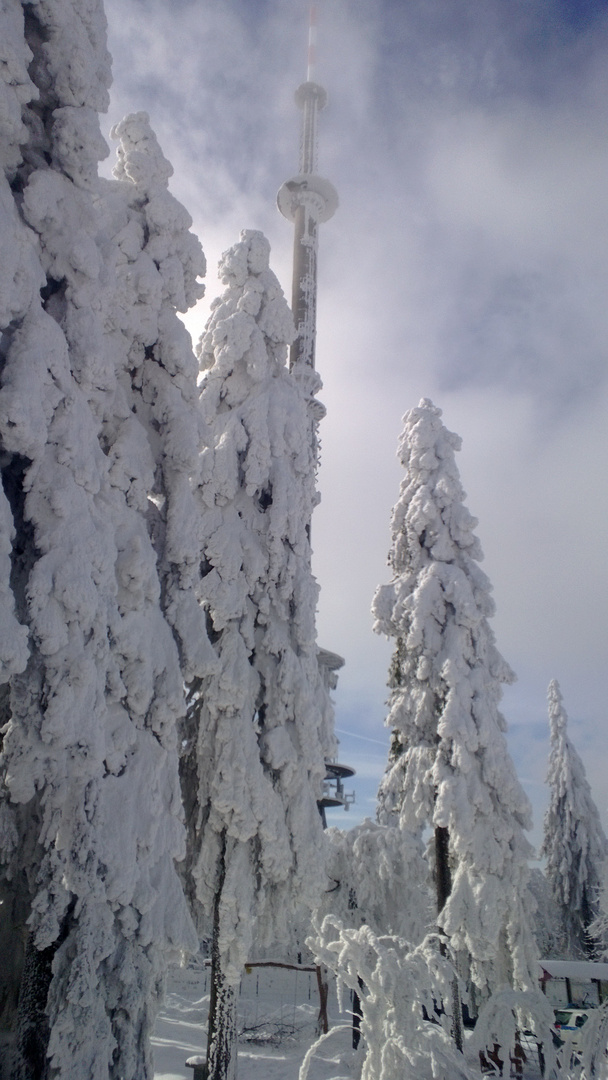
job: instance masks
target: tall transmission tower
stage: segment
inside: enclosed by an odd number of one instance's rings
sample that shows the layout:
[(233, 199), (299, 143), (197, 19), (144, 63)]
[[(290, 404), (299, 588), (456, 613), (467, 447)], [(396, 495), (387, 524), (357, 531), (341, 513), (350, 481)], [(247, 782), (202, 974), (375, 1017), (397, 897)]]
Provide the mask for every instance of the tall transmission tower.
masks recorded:
[[(301, 376), (308, 370), (313, 379), (303, 379), (311, 384), (313, 393), (317, 387), (316, 377), (311, 375), (315, 367), (317, 280), (318, 225), (332, 217), (338, 206), (338, 196), (333, 184), (317, 174), (318, 144), (318, 113), (327, 105), (327, 92), (314, 80), (317, 6), (313, 3), (310, 8), (307, 79), (296, 91), (295, 100), (302, 113), (299, 173), (283, 184), (276, 197), (279, 210), (294, 226), (292, 309), (295, 321), (296, 335), (290, 349), (290, 369)], [(355, 770), (334, 760), (327, 760), (324, 788), (318, 804), (324, 826), (326, 826), (326, 809), (340, 806), (347, 810), (354, 801), (355, 795), (344, 791), (344, 779), (354, 776)], [(318, 661), (324, 683), (328, 693), (337, 686), (337, 671), (345, 664), (341, 656), (324, 649), (318, 649)], [(311, 411), (311, 437), (316, 459), (318, 449), (316, 427), (326, 410), (312, 395), (309, 400)]]
[(294, 239), (292, 305), (296, 328), (296, 336), (290, 350), (290, 368), (299, 363), (315, 368), (317, 282), (318, 225), (332, 217), (338, 205), (338, 194), (331, 182), (317, 175), (318, 142), (317, 137), (318, 114), (327, 104), (327, 93), (314, 79), (316, 24), (316, 5), (312, 4), (310, 10), (307, 80), (296, 91), (295, 100), (302, 113), (299, 173), (284, 183), (278, 192), (277, 201), (280, 212), (294, 224)]

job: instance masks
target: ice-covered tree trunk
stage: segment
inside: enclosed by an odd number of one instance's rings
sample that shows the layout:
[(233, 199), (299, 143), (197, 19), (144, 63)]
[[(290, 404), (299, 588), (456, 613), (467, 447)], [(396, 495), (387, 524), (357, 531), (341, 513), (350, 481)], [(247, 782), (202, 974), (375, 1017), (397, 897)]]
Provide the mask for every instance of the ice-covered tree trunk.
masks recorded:
[(473, 980), (484, 993), (505, 982), (524, 989), (534, 985), (536, 951), (530, 931), (525, 886), (530, 847), (522, 831), (530, 822), (529, 804), (517, 780), (504, 738), (505, 722), (498, 709), (502, 683), (512, 681), (512, 673), (496, 649), (488, 619), (494, 612), (490, 583), (478, 566), (482, 551), (473, 531), (477, 523), (467, 511), (454, 457), (461, 440), (442, 426), (441, 411), (426, 399), (407, 414), (399, 451), (405, 474), (392, 520), (391, 583), (379, 588), (374, 599), (375, 630), (396, 640), (390, 678), (390, 710), (387, 722), (393, 729), (390, 762), (379, 792), (381, 821), (398, 823), (410, 831), (430, 826), (435, 831), (439, 924)]
[(226, 875), (227, 840), (225, 832), (221, 839), (213, 913), (209, 1012), (208, 1033), (207, 1074), (208, 1080), (233, 1080), (236, 1075), (237, 1052), (236, 997), (235, 987), (227, 979), (223, 969), (221, 941), (221, 922), (223, 893)]
[[(203, 510), (202, 571), (199, 593), (217, 658), (215, 671), (195, 685), (189, 714), (191, 747), (183, 763), (183, 781), (191, 833), (188, 870), (193, 898), (203, 925), (216, 913), (214, 938), (223, 988), (237, 985), (253, 940), (262, 945), (284, 941), (296, 903), (313, 903), (323, 887), (324, 845), (317, 803), (324, 775), (324, 756), (332, 749), (331, 712), (318, 667), (315, 634), (316, 585), (311, 575), (309, 533), (311, 514), (317, 498), (307, 399), (284, 363), (293, 331), (291, 315), (269, 263), (269, 245), (260, 233), (248, 232), (223, 258), (219, 270), (227, 289), (216, 305), (199, 347), (202, 370), (201, 405), (208, 444), (201, 457), (200, 497)], [(212, 1010), (209, 1047), (227, 1045)]]
[(588, 929), (598, 916), (600, 892), (608, 857), (608, 845), (582, 762), (567, 733), (568, 720), (558, 682), (554, 680), (549, 684), (548, 693), (551, 744), (547, 782), (550, 788), (550, 800), (544, 821), (544, 836), (541, 853), (547, 860), (545, 872), (555, 900), (560, 909), (567, 935), (569, 952), (574, 957), (587, 955), (591, 957), (601, 944)]
[[(450, 865), (450, 840), (449, 829), (445, 826), (435, 826), (434, 835), (434, 868), (437, 904), (437, 914), (440, 918), (450, 898), (452, 890), (452, 875)], [(451, 1000), (452, 1032), (457, 1049), (462, 1052), (464, 1048), (464, 1036), (461, 999), (458, 979), (456, 975), (452, 980), (451, 987)], [(442, 955), (447, 956), (448, 952), (446, 941), (441, 941), (440, 948)]]
[(0, 855), (3, 866), (0, 939), (11, 959), (2, 969), (3, 1059), (19, 1078), (114, 1080), (153, 1075), (148, 1038), (163, 978), (166, 949), (196, 943), (174, 863), (185, 850), (177, 760), (177, 724), (184, 710), (183, 677), (204, 670), (204, 653), (188, 653), (184, 639), (194, 627), (198, 643), (206, 640), (191, 588), (198, 567), (198, 513), (191, 486), (199, 444), (195, 359), (177, 313), (201, 294), (196, 279), (204, 264), (186, 215), (166, 190), (169, 169), (142, 115), (121, 126), (122, 180), (99, 182), (96, 162), (107, 153), (96, 114), (106, 108), (110, 75), (102, 4), (96, 0), (7, 0), (0, 15), (0, 33), (7, 62), (1, 67), (3, 105), (0, 229), (3, 235), (0, 298), (0, 428), (2, 476), (0, 557), (5, 572), (0, 600), (0, 653), (5, 721), (0, 768)]

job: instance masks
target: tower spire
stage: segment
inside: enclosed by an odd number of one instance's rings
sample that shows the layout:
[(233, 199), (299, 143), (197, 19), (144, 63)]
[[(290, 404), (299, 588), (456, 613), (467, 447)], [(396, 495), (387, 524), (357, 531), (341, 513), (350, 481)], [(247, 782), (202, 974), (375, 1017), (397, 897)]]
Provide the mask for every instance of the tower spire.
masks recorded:
[(315, 361), (318, 232), (318, 224), (332, 217), (338, 205), (338, 197), (335, 189), (329, 181), (317, 175), (317, 130), (318, 114), (327, 104), (327, 92), (313, 80), (316, 58), (316, 40), (317, 6), (313, 3), (310, 10), (307, 75), (307, 81), (298, 87), (295, 96), (296, 103), (302, 112), (299, 173), (283, 184), (278, 193), (277, 201), (280, 212), (294, 224), (294, 244), (292, 298), (292, 306), (296, 327), (296, 336), (290, 350), (290, 368), (302, 363), (314, 369)]
[(316, 41), (317, 19), (317, 5), (312, 2), (310, 6), (309, 21), (308, 60), (307, 69), (307, 82), (314, 81), (316, 61)]

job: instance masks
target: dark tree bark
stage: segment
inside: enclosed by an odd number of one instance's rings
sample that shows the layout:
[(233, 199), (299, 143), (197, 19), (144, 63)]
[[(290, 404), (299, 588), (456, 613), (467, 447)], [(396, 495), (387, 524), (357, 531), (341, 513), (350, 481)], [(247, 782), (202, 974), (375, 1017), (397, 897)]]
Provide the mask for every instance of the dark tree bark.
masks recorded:
[(597, 913), (589, 901), (587, 885), (583, 886), (582, 895), (581, 912), (580, 916), (583, 929), (583, 948), (588, 960), (592, 960), (597, 957), (598, 947), (601, 943), (590, 934), (590, 927)]
[[(352, 1019), (352, 1049), (357, 1050), (359, 1046), (361, 1037), (361, 1029), (362, 1011), (361, 1000), (357, 991), (353, 990), (352, 1005), (353, 1018)], [(362, 979), (358, 976), (358, 987), (362, 990), (364, 985)]]
[(18, 1074), (20, 1080), (48, 1080), (48, 1060), (47, 1055), (49, 1036), (49, 1026), (46, 1011), (47, 998), (52, 977), (52, 963), (57, 947), (57, 943), (43, 950), (36, 949), (31, 934), (27, 942), (19, 997), (17, 1025), (17, 1057), (20, 1067)]
[[(451, 893), (452, 883), (449, 862), (449, 830), (444, 827), (435, 827), (435, 863), (437, 906), (437, 913), (440, 915)], [(464, 1039), (462, 1013), (462, 1006), (457, 978), (455, 977), (452, 984), (452, 1032), (455, 1044), (459, 1051), (463, 1053), (464, 1045)], [(447, 945), (442, 942), (440, 948), (442, 955), (447, 956)]]
[(234, 989), (227, 981), (222, 969), (220, 945), (220, 919), (222, 894), (226, 875), (226, 855), (227, 839), (225, 831), (222, 836), (222, 844), (218, 872), (217, 886), (215, 896), (211, 964), (210, 1002), (208, 1024), (207, 1059), (207, 1080), (236, 1080), (237, 1070), (237, 1044), (236, 997)]
[(441, 913), (451, 893), (452, 882), (449, 861), (449, 830), (444, 827), (435, 827), (435, 867), (436, 879), (437, 913)]
[(327, 967), (316, 965), (316, 971), (320, 1005), (317, 1022), (317, 1030), (318, 1034), (325, 1034), (329, 1031), (327, 1006), (329, 989), (328, 984), (328, 971)]

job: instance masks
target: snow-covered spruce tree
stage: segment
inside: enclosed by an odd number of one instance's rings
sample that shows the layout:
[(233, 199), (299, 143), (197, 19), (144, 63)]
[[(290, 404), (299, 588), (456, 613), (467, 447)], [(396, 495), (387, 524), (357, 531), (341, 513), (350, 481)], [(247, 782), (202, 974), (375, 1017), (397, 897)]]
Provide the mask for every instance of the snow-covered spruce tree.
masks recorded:
[(332, 747), (331, 712), (318, 667), (315, 628), (317, 586), (310, 572), (310, 518), (316, 501), (314, 458), (306, 397), (284, 363), (293, 331), (292, 317), (269, 263), (269, 244), (259, 232), (244, 232), (240, 241), (222, 257), (219, 274), (228, 288), (217, 302), (198, 350), (202, 368), (201, 403), (209, 447), (202, 452), (200, 493), (203, 528), (201, 598), (217, 656), (216, 671), (196, 685), (190, 711), (192, 750), (184, 761), (183, 775), (187, 813), (193, 843), (188, 862), (201, 927), (213, 922), (213, 970), (208, 1049), (209, 1080), (235, 1074), (234, 991), (253, 942), (265, 947), (286, 937), (291, 912), (298, 902), (314, 903), (325, 885), (322, 825), (316, 802), (321, 793), (325, 755)]
[(398, 452), (406, 473), (392, 518), (391, 583), (380, 587), (374, 599), (375, 630), (396, 640), (390, 676), (390, 710), (387, 720), (393, 731), (389, 764), (379, 792), (379, 820), (411, 830), (430, 826), (434, 831), (438, 921), (465, 973), (484, 995), (505, 983), (524, 990), (535, 986), (537, 950), (531, 935), (526, 860), (531, 850), (522, 830), (530, 825), (530, 807), (516, 776), (504, 739), (505, 722), (498, 708), (502, 684), (513, 680), (512, 672), (499, 654), (487, 619), (495, 612), (488, 579), (477, 565), (483, 554), (473, 530), (477, 523), (466, 508), (454, 455), (462, 441), (441, 424), (441, 410), (425, 399), (407, 414)]
[(163, 976), (166, 949), (196, 943), (174, 864), (184, 848), (175, 729), (183, 710), (182, 671), (202, 670), (203, 656), (186, 656), (182, 637), (193, 624), (204, 643), (204, 630), (187, 595), (198, 564), (197, 510), (189, 484), (197, 453), (196, 361), (175, 313), (201, 294), (195, 278), (204, 266), (199, 246), (186, 234), (190, 222), (165, 189), (168, 167), (141, 115), (122, 125), (122, 180), (99, 182), (96, 162), (107, 153), (96, 114), (106, 108), (110, 77), (103, 10), (97, 0), (10, 0), (2, 6), (0, 34), (5, 52), (0, 225), (2, 231), (0, 401), (2, 557), (10, 560), (10, 589), (3, 591), (0, 641), (5, 714), (0, 779), (2, 1069), (10, 1077), (103, 1080), (152, 1076), (148, 1037)]
[(551, 742), (547, 782), (550, 788), (550, 800), (544, 821), (544, 836), (540, 854), (547, 859), (545, 874), (551, 886), (553, 896), (561, 911), (567, 938), (567, 949), (571, 957), (592, 956), (601, 945), (588, 930), (598, 914), (601, 887), (608, 858), (608, 845), (582, 762), (567, 733), (567, 715), (558, 683), (554, 680), (549, 684), (548, 695)]

